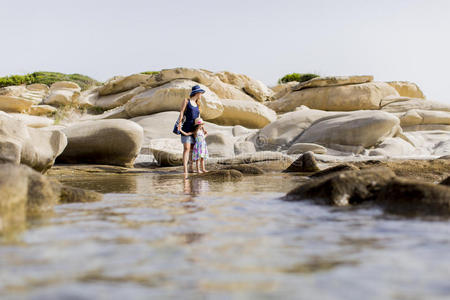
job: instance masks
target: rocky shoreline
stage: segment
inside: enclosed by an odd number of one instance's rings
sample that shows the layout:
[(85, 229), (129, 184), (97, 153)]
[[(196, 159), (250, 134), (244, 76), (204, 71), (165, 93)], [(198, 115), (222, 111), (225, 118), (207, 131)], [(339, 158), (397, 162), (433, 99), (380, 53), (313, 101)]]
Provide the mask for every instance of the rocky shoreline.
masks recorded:
[(0, 89), (0, 192), (0, 232), (26, 219), (32, 209), (41, 212), (49, 210), (56, 204), (77, 201), (98, 201), (102, 195), (67, 187), (54, 180), (78, 172), (128, 173), (163, 172), (180, 173), (182, 148), (178, 137), (171, 132), (181, 103), (195, 83), (206, 91), (201, 101), (201, 113), (206, 122), (208, 148), (211, 156), (208, 162), (209, 174), (193, 174), (190, 180), (232, 181), (269, 172), (288, 171), (299, 178), (300, 187), (287, 193), (286, 200), (320, 199), (320, 203), (342, 206), (374, 203), (390, 213), (408, 216), (429, 216), (448, 217), (450, 213), (450, 187), (446, 183), (450, 174), (450, 105), (426, 99), (419, 87), (411, 82), (376, 82), (372, 76), (317, 77), (302, 83), (292, 82), (269, 88), (260, 81), (241, 74), (182, 68), (162, 70), (151, 75), (141, 74), (115, 77), (103, 84), (83, 91), (75, 82), (61, 81), (48, 86), (41, 84), (11, 86)]

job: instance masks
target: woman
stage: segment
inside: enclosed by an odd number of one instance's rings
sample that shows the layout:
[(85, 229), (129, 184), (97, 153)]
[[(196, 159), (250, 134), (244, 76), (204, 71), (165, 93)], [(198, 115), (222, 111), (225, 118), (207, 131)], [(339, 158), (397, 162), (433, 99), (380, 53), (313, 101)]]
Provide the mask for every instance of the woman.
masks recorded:
[[(181, 133), (181, 141), (183, 145), (183, 155), (184, 177), (187, 178), (188, 168), (188, 161), (190, 166), (189, 167), (191, 173), (192, 171), (192, 153), (193, 145), (195, 141), (193, 134), (195, 126), (195, 119), (200, 117), (200, 102), (201, 96), (205, 91), (198, 85), (194, 85), (189, 98), (184, 100), (180, 110), (180, 113), (178, 125), (178, 129)], [(185, 120), (182, 125), (183, 116), (185, 116)]]

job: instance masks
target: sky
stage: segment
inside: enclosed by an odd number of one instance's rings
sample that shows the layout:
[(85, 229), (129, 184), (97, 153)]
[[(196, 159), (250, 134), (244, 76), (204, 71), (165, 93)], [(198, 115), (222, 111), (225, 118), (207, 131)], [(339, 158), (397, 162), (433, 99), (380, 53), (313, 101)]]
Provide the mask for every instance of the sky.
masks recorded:
[(19, 1), (1, 0), (0, 18), (0, 76), (38, 71), (54, 71), (66, 73), (81, 73), (102, 81), (116, 75), (125, 75), (145, 71), (179, 67), (203, 68), (213, 71), (229, 71), (246, 74), (271, 86), (282, 76), (292, 72), (305, 73), (312, 72), (321, 75), (374, 75), (377, 81), (403, 80), (416, 82), (429, 99), (450, 103), (449, 79), (450, 61), (450, 0), (341, 0), (275, 1), (233, 0), (221, 1), (207, 0), (173, 1), (133, 0), (87, 0), (67, 1), (61, 0)]

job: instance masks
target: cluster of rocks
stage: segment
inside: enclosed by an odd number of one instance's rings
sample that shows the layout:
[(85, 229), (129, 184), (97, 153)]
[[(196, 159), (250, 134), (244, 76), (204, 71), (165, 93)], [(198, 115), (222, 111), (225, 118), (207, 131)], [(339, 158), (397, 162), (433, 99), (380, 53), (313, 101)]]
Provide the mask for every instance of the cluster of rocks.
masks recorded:
[[(56, 82), (50, 87), (40, 84), (7, 87), (0, 90), (0, 110), (7, 112), (12, 119), (21, 121), (26, 127), (40, 128), (39, 132), (45, 132), (47, 143), (60, 145), (52, 148), (52, 156), (47, 152), (45, 162), (26, 163), (27, 154), (19, 159), (17, 147), (0, 154), (3, 160), (12, 161), (9, 157), (31, 166), (39, 164), (44, 165), (41, 169), (48, 168), (57, 156), (60, 162), (80, 163), (87, 162), (132, 166), (138, 153), (152, 154), (160, 165), (180, 165), (182, 148), (178, 138), (171, 131), (183, 99), (187, 97), (192, 86), (198, 84), (206, 91), (201, 100), (201, 115), (206, 120), (207, 140), (211, 157), (225, 158), (262, 151), (275, 151), (290, 155), (300, 154), (309, 151), (327, 158), (356, 156), (363, 157), (441, 156), (450, 154), (450, 105), (428, 100), (416, 84), (408, 82), (374, 82), (372, 76), (320, 77), (301, 83), (292, 82), (269, 88), (261, 82), (245, 75), (228, 72), (216, 73), (200, 69), (176, 68), (163, 70), (154, 75), (138, 74), (114, 77), (101, 85), (84, 91), (74, 82)], [(55, 126), (53, 119), (42, 115), (54, 113), (55, 109), (64, 105), (105, 110), (102, 114), (85, 114), (75, 119), (68, 118)], [(12, 133), (14, 140), (26, 135), (25, 130), (19, 134)], [(10, 140), (0, 141), (10, 145)]]
[[(373, 166), (360, 166), (352, 164), (341, 164), (319, 171), (312, 152), (307, 152), (297, 159), (286, 171), (296, 171), (309, 173), (309, 179), (305, 181), (286, 195), (284, 199), (288, 201), (300, 201), (307, 200), (322, 204), (336, 206), (357, 206), (363, 204), (373, 204), (378, 206), (388, 213), (411, 217), (419, 216), (436, 217), (450, 217), (450, 181), (448, 177), (439, 183), (432, 183), (398, 175), (395, 171), (399, 167), (378, 166), (376, 162), (372, 162)], [(450, 160), (442, 160), (438, 162), (450, 172)], [(405, 162), (396, 162), (400, 166)]]
[[(241, 74), (185, 68), (165, 69), (153, 75), (139, 74), (114, 77), (103, 84), (84, 91), (75, 83), (63, 81), (48, 86), (40, 84), (7, 87), (0, 89), (0, 162), (26, 165), (40, 172), (48, 170), (55, 162), (104, 164), (132, 167), (139, 154), (150, 154), (160, 166), (182, 165), (182, 146), (178, 137), (171, 132), (182, 102), (189, 94), (193, 85), (199, 84), (205, 91), (201, 99), (201, 115), (206, 120), (207, 140), (210, 156), (209, 163), (226, 167), (250, 163), (282, 170), (289, 166), (297, 155), (305, 153), (288, 171), (298, 171), (299, 166), (305, 171), (317, 171), (314, 158), (323, 162), (353, 160), (417, 157), (431, 159), (450, 154), (450, 105), (426, 99), (419, 87), (411, 82), (375, 82), (372, 76), (318, 77), (302, 83), (292, 82), (269, 88), (260, 81)], [(239, 178), (237, 171), (222, 170), (215, 175), (202, 175), (223, 178)], [(66, 117), (54, 115), (66, 107), (79, 109), (78, 115)]]

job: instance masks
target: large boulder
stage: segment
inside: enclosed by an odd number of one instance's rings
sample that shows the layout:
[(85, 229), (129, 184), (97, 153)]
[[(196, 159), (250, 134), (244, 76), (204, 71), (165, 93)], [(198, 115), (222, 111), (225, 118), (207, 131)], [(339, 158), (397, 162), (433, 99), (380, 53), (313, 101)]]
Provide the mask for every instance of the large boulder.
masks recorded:
[(294, 91), (275, 101), (268, 103), (267, 106), (279, 113), (293, 111), (297, 107), (304, 105), (310, 108), (329, 111), (351, 111), (364, 109), (369, 110), (379, 109), (381, 100), (389, 96), (398, 96), (398, 92), (392, 87), (386, 83), (382, 82), (367, 82), (369, 83), (342, 85), (340, 86), (331, 86), (308, 88)]
[(40, 103), (47, 95), (49, 89), (47, 85), (43, 84), (32, 84), (27, 86), (23, 85), (17, 86), (11, 86), (0, 88), (0, 95), (5, 96), (11, 96), (21, 98), (32, 101), (36, 104)]
[(176, 79), (185, 79), (197, 82), (206, 86), (221, 99), (253, 100), (255, 100), (243, 91), (235, 86), (227, 83), (222, 82), (219, 78), (212, 73), (205, 70), (194, 69), (190, 68), (175, 68), (173, 69), (165, 69), (154, 75), (149, 78), (146, 83), (146, 86), (151, 87), (156, 87)]
[(213, 74), (218, 77), (222, 82), (233, 85), (241, 89), (248, 94), (258, 101), (263, 102), (270, 99), (275, 93), (265, 85), (265, 84), (258, 80), (253, 79), (246, 75), (233, 73), (233, 72), (225, 71)]
[(414, 147), (416, 153), (424, 155), (435, 155), (439, 156), (446, 155), (450, 154), (450, 131), (445, 131), (435, 130), (433, 131), (414, 131), (404, 132), (403, 134)]
[(423, 93), (418, 86), (418, 85), (412, 82), (404, 81), (390, 81), (392, 82), (387, 82), (389, 85), (396, 89), (400, 96), (415, 98), (420, 98), (425, 99), (425, 97)]
[(236, 138), (229, 134), (221, 132), (214, 133), (209, 133), (206, 137), (207, 146), (210, 157), (231, 157), (235, 154), (234, 149), (234, 143)]
[(420, 151), (416, 151), (416, 148), (410, 143), (404, 139), (399, 137), (391, 137), (385, 139), (381, 144), (377, 145), (375, 149), (371, 149), (368, 154), (370, 156), (385, 156), (389, 157), (394, 156), (409, 156), (415, 154), (421, 154)]
[(67, 144), (67, 138), (60, 130), (42, 130), (28, 127), (21, 121), (15, 119), (5, 113), (0, 112), (0, 162), (9, 162), (17, 164), (21, 163), (29, 166), (39, 171), (45, 171), (53, 165), (56, 157), (63, 151)]
[(58, 158), (58, 162), (75, 163), (91, 163), (116, 165), (128, 167), (132, 167), (135, 159), (140, 151), (143, 140), (143, 128), (134, 122), (128, 120), (118, 119), (112, 119), (108, 120), (85, 121), (66, 127), (63, 131), (66, 135), (68, 139), (68, 144), (64, 151)]
[(144, 132), (144, 145), (148, 145), (149, 142), (153, 139), (169, 138), (180, 140), (180, 137), (172, 132), (175, 123), (180, 113), (175, 111), (169, 111), (165, 112), (161, 112), (152, 115), (136, 117), (129, 120), (135, 122), (143, 128)]
[(110, 94), (103, 96), (97, 98), (91, 94), (88, 96), (91, 103), (96, 106), (101, 108), (105, 110), (113, 109), (113, 108), (121, 106), (125, 104), (129, 101), (135, 96), (144, 91), (145, 91), (145, 88), (141, 86), (138, 86), (132, 89), (114, 94)]
[(450, 111), (450, 104), (442, 103), (435, 101), (414, 98), (402, 97), (398, 97), (396, 98), (388, 98), (385, 103), (381, 105), (381, 110), (388, 112), (395, 113), (406, 112), (413, 109), (425, 110), (440, 111)]
[(59, 81), (61, 82), (56, 82), (51, 85), (49, 93), (47, 97), (44, 101), (45, 104), (54, 105), (54, 106), (77, 105), (81, 92), (81, 88), (76, 83), (68, 81)]
[(34, 103), (32, 100), (30, 100), (23, 98), (14, 96), (10, 96), (0, 95), (0, 110), (6, 112), (11, 112), (24, 113), (28, 111), (29, 109)]
[(222, 99), (223, 110), (222, 114), (218, 117), (209, 121), (221, 125), (240, 125), (249, 128), (261, 128), (276, 120), (276, 113), (272, 110), (264, 105), (254, 101), (251, 101)]
[(303, 132), (295, 141), (297, 143), (315, 143), (331, 147), (336, 144), (340, 145), (361, 146), (366, 148), (373, 146), (387, 138), (394, 136), (401, 131), (399, 119), (391, 114), (379, 111), (356, 111), (345, 113), (337, 114), (318, 120)]
[(299, 83), (293, 87), (294, 92), (302, 89), (318, 87), (335, 86), (347, 85), (352, 84), (358, 84), (365, 83), (373, 81), (373, 76), (369, 75), (356, 75), (352, 76), (340, 76), (318, 77), (314, 78), (304, 82)]
[(281, 115), (278, 119), (269, 124), (248, 138), (255, 144), (255, 145), (258, 150), (279, 150), (288, 149), (299, 135), (314, 122), (322, 118), (335, 114), (343, 114), (341, 113), (334, 113), (318, 110), (313, 110), (306, 107), (300, 107), (298, 110)]
[(102, 86), (98, 90), (99, 96), (103, 96), (120, 93), (126, 91), (133, 89), (145, 83), (151, 76), (144, 74), (135, 74), (127, 76), (118, 76), (113, 78), (109, 80)]
[[(134, 117), (136, 116), (147, 115), (165, 111), (179, 111), (184, 99), (186, 99), (191, 91), (192, 86), (196, 85), (198, 83), (188, 80), (175, 80), (158, 87), (150, 89), (137, 95), (125, 105), (125, 109), (128, 115)], [(202, 95), (200, 105), (201, 115), (203, 119), (207, 120), (215, 118), (221, 115), (223, 110), (222, 104), (218, 97), (205, 86), (201, 86), (206, 92)]]

